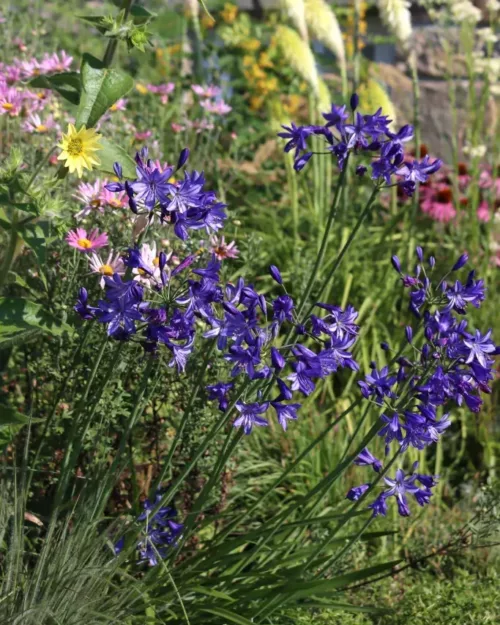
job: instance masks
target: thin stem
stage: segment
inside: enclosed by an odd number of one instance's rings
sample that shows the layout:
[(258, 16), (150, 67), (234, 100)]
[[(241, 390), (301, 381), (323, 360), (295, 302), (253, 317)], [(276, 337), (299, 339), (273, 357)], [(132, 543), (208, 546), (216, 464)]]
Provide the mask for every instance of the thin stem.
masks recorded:
[(334, 223), (342, 188), (345, 182), (346, 172), (348, 165), (349, 156), (347, 156), (337, 184), (332, 204), (326, 225), (321, 244), (313, 269), (297, 310), (297, 315), (299, 318), (308, 300), (316, 280), (319, 269), (324, 259), (331, 229)]
[[(323, 281), (319, 290), (317, 297), (319, 299), (324, 292), (354, 240), (365, 218), (371, 210), (378, 192), (379, 188), (375, 186), (369, 199), (365, 207), (361, 213), (348, 239), (339, 254), (333, 266), (326, 277)], [(314, 303), (302, 318), (303, 319), (307, 318), (314, 308)], [(298, 311), (298, 316), (302, 311), (304, 306), (301, 306)], [(310, 280), (310, 284), (314, 282), (314, 280)], [(309, 297), (310, 290), (307, 294)], [(315, 264), (315, 268), (319, 263)]]
[[(114, 57), (117, 47), (118, 39), (110, 39), (108, 42), (103, 59), (103, 63), (104, 67), (110, 67)], [(129, 14), (134, 1), (135, 0), (123, 0), (122, 9), (124, 12), (124, 21), (126, 20)]]

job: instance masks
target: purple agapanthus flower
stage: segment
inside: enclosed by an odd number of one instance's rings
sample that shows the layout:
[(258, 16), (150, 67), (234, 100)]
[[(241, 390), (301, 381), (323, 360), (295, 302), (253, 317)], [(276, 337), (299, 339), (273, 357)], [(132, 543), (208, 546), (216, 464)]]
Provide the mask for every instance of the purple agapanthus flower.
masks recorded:
[(247, 436), (251, 433), (253, 426), (267, 426), (268, 424), (267, 420), (260, 416), (265, 413), (269, 406), (269, 402), (259, 403), (245, 403), (239, 400), (236, 404), (236, 408), (241, 415), (234, 421), (233, 426), (236, 427), (243, 427), (244, 432)]
[(382, 468), (382, 462), (379, 460), (365, 447), (362, 452), (361, 452), (353, 463), (359, 466), (372, 466), (376, 472), (380, 472)]
[(278, 402), (271, 402), (271, 404), (275, 410), (279, 423), (286, 432), (289, 419), (290, 420), (295, 420), (299, 417), (297, 415), (297, 411), (302, 405), (298, 403), (287, 404), (283, 404)]

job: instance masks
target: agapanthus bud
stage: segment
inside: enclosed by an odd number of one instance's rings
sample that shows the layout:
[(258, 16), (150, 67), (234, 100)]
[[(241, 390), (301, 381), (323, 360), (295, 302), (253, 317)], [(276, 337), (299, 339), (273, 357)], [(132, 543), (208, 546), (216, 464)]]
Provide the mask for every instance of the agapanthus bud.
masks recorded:
[(381, 342), (380, 345), (381, 349), (385, 351), (389, 351), (390, 348), (387, 342)]
[(189, 157), (190, 152), (188, 148), (184, 148), (181, 152), (178, 160), (176, 170), (180, 169), (187, 161)]
[(395, 270), (399, 273), (401, 273), (401, 265), (398, 256), (394, 255), (391, 259), (391, 262)]
[(281, 353), (280, 354), (279, 350), (272, 346), (271, 351), (271, 360), (273, 365), (276, 369), (280, 370), (284, 368), (286, 363), (285, 359)]
[(166, 264), (167, 258), (166, 254), (162, 251), (163, 252), (160, 252), (158, 259), (159, 261), (159, 265), (160, 271), (164, 271), (163, 270)]
[(405, 331), (406, 338), (409, 344), (410, 343), (411, 345), (413, 338), (413, 331), (411, 326), (406, 326)]
[(116, 161), (113, 165), (113, 169), (115, 174), (118, 178), (118, 179), (122, 179), (123, 174), (122, 170), (122, 166), (117, 162)]
[(294, 163), (294, 169), (298, 172), (302, 170), (308, 162), (312, 156), (314, 154), (311, 152), (307, 152), (300, 156)]
[(283, 283), (281, 274), (279, 270), (275, 265), (271, 265), (269, 268), (269, 272), (272, 277), (278, 284), (282, 285)]
[(432, 270), (434, 268), (436, 261), (435, 257), (433, 256), (432, 255), (429, 259), (429, 264)]
[(350, 106), (352, 111), (354, 111), (357, 109), (359, 102), (359, 96), (355, 93), (351, 95), (350, 102)]
[(424, 332), (425, 338), (429, 341), (431, 341), (433, 337), (433, 333), (432, 329), (428, 326), (429, 327), (426, 327)]
[(463, 267), (467, 262), (469, 257), (467, 253), (463, 253), (459, 258), (452, 268), (452, 271), (457, 271)]
[(305, 329), (304, 325), (300, 324), (298, 324), (295, 329), (296, 334), (299, 335), (304, 335), (305, 333)]
[(417, 246), (416, 249), (416, 253), (418, 258), (420, 262), (423, 262), (423, 251), (421, 247), (419, 246)]
[(362, 165), (358, 165), (360, 166), (357, 166), (355, 171), (358, 176), (362, 177), (366, 172), (368, 168)]
[(428, 344), (425, 344), (422, 348), (421, 354), (423, 360), (427, 360), (430, 352), (430, 349)]

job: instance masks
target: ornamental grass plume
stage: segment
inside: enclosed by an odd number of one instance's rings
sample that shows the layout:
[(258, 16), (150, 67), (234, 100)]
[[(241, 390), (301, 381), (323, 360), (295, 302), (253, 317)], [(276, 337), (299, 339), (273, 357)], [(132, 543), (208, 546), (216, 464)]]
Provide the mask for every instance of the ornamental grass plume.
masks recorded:
[(329, 88), (326, 82), (320, 77), (318, 79), (318, 108), (319, 114), (326, 110), (330, 107), (331, 100), (331, 96)]
[(307, 25), (312, 36), (319, 41), (334, 53), (341, 65), (345, 65), (345, 49), (342, 34), (337, 19), (335, 15), (327, 3), (323, 0), (305, 0), (305, 12)]
[(368, 79), (367, 81), (359, 85), (358, 91), (359, 101), (359, 108), (360, 112), (368, 114), (375, 110), (381, 108), (386, 116), (391, 120), (390, 128), (394, 127), (397, 117), (394, 105), (388, 95), (379, 82), (373, 79)]
[(410, 4), (407, 0), (377, 0), (377, 5), (382, 22), (397, 39), (400, 44), (406, 49), (408, 45), (412, 32), (411, 16), (409, 8)]
[(305, 42), (308, 42), (308, 34), (306, 22), (305, 8), (305, 4), (304, 0), (281, 0), (281, 4), (293, 24), (297, 29)]
[(275, 40), (283, 55), (285, 60), (291, 67), (295, 71), (303, 78), (314, 88), (315, 92), (318, 92), (318, 74), (314, 56), (309, 46), (300, 36), (296, 31), (286, 26), (280, 25), (276, 28)]

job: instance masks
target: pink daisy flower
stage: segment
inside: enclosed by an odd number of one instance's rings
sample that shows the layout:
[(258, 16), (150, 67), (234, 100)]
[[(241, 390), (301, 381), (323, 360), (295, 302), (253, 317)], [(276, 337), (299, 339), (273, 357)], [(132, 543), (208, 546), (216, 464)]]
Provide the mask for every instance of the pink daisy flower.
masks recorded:
[(9, 87), (0, 90), (0, 115), (8, 115), (12, 117), (18, 116), (22, 109), (23, 101), (22, 95), (15, 88)]
[(83, 252), (89, 252), (104, 247), (108, 244), (108, 236), (106, 232), (99, 233), (98, 229), (94, 229), (88, 235), (86, 230), (81, 228), (76, 228), (76, 231), (71, 231), (66, 235), (66, 240), (70, 246)]
[(64, 72), (69, 70), (73, 61), (73, 57), (69, 56), (64, 50), (59, 53), (60, 57), (57, 52), (51, 55), (45, 54), (40, 65), (43, 73), (51, 73)]
[(113, 208), (123, 208), (128, 206), (128, 198), (126, 192), (124, 191), (116, 193), (112, 192), (105, 188), (104, 184), (105, 185), (107, 181), (103, 181), (103, 187), (100, 193), (99, 197), (101, 201), (101, 205), (106, 206)]
[(160, 95), (168, 95), (174, 91), (175, 87), (175, 83), (165, 83), (158, 85), (148, 84), (147, 89), (152, 93)]
[(81, 219), (90, 214), (93, 210), (97, 210), (101, 212), (104, 212), (101, 196), (103, 186), (101, 180), (97, 180), (93, 183), (80, 183), (77, 189), (77, 193), (72, 196), (79, 201), (84, 204), (84, 208), (75, 215), (76, 219)]
[(218, 115), (225, 115), (229, 113), (233, 108), (227, 104), (222, 100), (214, 102), (207, 99), (200, 102), (201, 107), (205, 109), (208, 112)]
[(224, 235), (219, 239), (216, 235), (210, 237), (211, 251), (215, 255), (218, 260), (223, 260), (227, 258), (237, 258), (239, 254), (239, 250), (236, 246), (235, 240), (229, 243), (226, 243)]
[(115, 102), (109, 109), (109, 111), (113, 112), (122, 111), (126, 109), (126, 107), (128, 100), (123, 98), (121, 98)]
[(21, 74), (24, 79), (28, 79), (33, 78), (42, 74), (43, 70), (41, 63), (37, 59), (33, 58), (26, 61), (21, 61), (19, 64)]
[(92, 253), (89, 257), (89, 261), (91, 272), (98, 274), (101, 276), (99, 283), (102, 289), (105, 285), (104, 278), (113, 276), (114, 274), (123, 275), (125, 274), (125, 265), (119, 253), (114, 254), (112, 249), (104, 262), (101, 257), (95, 253)]
[(22, 125), (23, 130), (30, 133), (39, 134), (45, 134), (50, 130), (56, 127), (54, 120), (52, 115), (48, 116), (45, 120), (42, 120), (40, 116), (36, 113), (32, 113), (26, 120)]
[(213, 98), (220, 96), (222, 92), (221, 88), (213, 85), (207, 86), (196, 85), (192, 85), (192, 89), (200, 98), (204, 98), (208, 99)]

